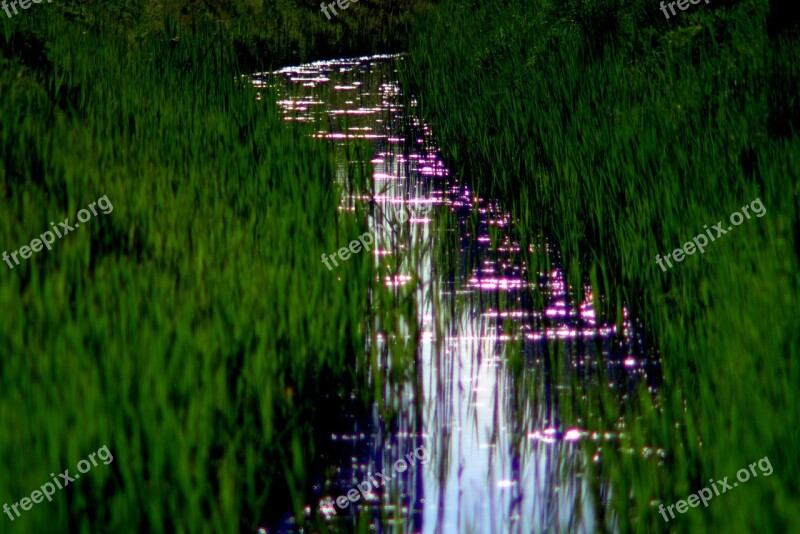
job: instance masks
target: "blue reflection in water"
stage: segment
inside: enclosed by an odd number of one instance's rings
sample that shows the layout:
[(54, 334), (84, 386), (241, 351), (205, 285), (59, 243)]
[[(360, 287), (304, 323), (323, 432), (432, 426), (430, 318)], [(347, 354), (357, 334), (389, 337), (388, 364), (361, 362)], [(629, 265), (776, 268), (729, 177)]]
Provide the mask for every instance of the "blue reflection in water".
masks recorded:
[[(318, 446), (332, 476), (320, 481), (307, 515), (321, 515), (335, 530), (350, 531), (360, 516), (376, 531), (423, 532), (485, 532), (594, 531), (604, 526), (616, 531), (616, 519), (604, 515), (610, 487), (590, 488), (585, 473), (601, 462), (603, 446), (613, 446), (622, 429), (613, 423), (607, 429), (587, 429), (578, 418), (562, 423), (560, 413), (572, 413), (573, 392), (595, 387), (595, 371), (601, 354), (606, 376), (624, 402), (638, 380), (654, 386), (659, 372), (656, 358), (644, 358), (641, 337), (625, 312), (621, 327), (597, 321), (590, 288), (567, 288), (557, 253), (543, 237), (538, 245), (522, 251), (514, 236), (514, 222), (498, 203), (477, 197), (458, 177), (451, 176), (438, 153), (430, 130), (404, 104), (396, 74), (397, 55), (365, 58), (318, 62), (251, 78), (254, 87), (276, 87), (285, 120), (313, 123), (318, 138), (330, 142), (338, 157), (341, 182), (347, 192), (341, 209), (351, 209), (352, 201), (369, 203), (379, 245), (370, 251), (378, 262), (390, 255), (404, 254), (401, 270), (383, 280), (386, 285), (399, 288), (418, 280), (418, 319), (422, 327), (417, 373), (421, 392), (410, 386), (386, 397), (404, 416), (383, 422), (376, 409), (364, 414), (353, 399), (341, 399), (342, 427)], [(353, 193), (346, 179), (348, 164), (345, 145), (353, 140), (372, 141), (373, 198)], [(357, 501), (341, 509), (332, 499), (359, 488)], [(423, 445), (431, 460), (401, 467)], [(400, 231), (390, 223), (403, 210), (412, 215)], [(378, 351), (391, 351), (385, 339), (377, 335)], [(277, 529), (290, 532), (298, 527), (287, 521)], [(592, 455), (585, 455), (581, 443), (592, 443)], [(529, 273), (528, 263), (546, 266)]]

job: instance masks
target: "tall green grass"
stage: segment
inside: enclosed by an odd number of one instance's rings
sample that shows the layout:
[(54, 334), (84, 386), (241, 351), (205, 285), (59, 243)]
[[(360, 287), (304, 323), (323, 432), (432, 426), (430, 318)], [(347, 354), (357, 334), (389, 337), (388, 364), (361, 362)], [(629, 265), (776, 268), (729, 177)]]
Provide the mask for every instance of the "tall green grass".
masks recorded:
[(74, 476), (77, 461), (106, 444), (115, 461), (98, 467), (12, 523), (5, 514), (3, 532), (226, 532), (249, 531), (289, 510), (300, 516), (312, 478), (306, 466), (317, 457), (315, 437), (326, 423), (315, 418), (317, 395), (337, 396), (364, 382), (355, 375), (370, 367), (364, 347), (366, 317), (371, 317), (369, 289), (376, 279), (368, 255), (352, 259), (330, 274), (318, 258), (356, 237), (365, 218), (337, 213), (339, 195), (330, 151), (281, 121), (270, 93), (257, 105), (253, 90), (240, 82), (233, 39), (223, 28), (196, 30), (167, 22), (160, 31), (131, 45), (127, 23), (106, 16), (89, 30), (81, 20), (69, 20), (43, 5), (0, 27), (0, 241), (3, 250), (15, 250), (50, 228), (49, 221), (61, 221), (106, 194), (115, 210), (94, 218), (11, 271), (3, 262), (0, 285), (0, 425), (0, 503), (15, 503), (68, 467)]
[[(795, 386), (800, 380), (800, 288), (798, 284), (800, 163), (800, 84), (797, 22), (780, 2), (755, 1), (702, 3), (667, 21), (652, 1), (527, 2), (513, 1), (487, 5), (463, 1), (446, 2), (414, 30), (402, 79), (418, 93), (420, 105), (454, 170), (470, 177), (483, 195), (502, 197), (521, 223), (524, 238), (532, 241), (543, 228), (562, 249), (570, 282), (577, 288), (586, 279), (609, 300), (598, 303), (606, 317), (619, 318), (620, 303), (627, 302), (663, 355), (664, 379), (655, 404), (646, 400), (632, 413), (619, 413), (616, 403), (602, 395), (583, 404), (582, 411), (591, 427), (612, 429), (619, 415), (624, 417), (626, 441), (619, 451), (604, 450), (602, 475), (612, 483), (612, 512), (622, 530), (792, 531), (800, 525), (796, 504), (800, 491), (796, 478), (800, 437), (794, 429), (800, 413), (800, 400)], [(670, 504), (707, 485), (767, 455), (776, 469), (771, 477), (753, 479), (698, 510), (692, 509), (666, 525), (653, 504)], [(758, 196), (768, 211), (765, 217), (751, 219), (665, 273), (653, 258), (671, 251)], [(665, 447), (666, 460), (640, 458), (645, 447)]]

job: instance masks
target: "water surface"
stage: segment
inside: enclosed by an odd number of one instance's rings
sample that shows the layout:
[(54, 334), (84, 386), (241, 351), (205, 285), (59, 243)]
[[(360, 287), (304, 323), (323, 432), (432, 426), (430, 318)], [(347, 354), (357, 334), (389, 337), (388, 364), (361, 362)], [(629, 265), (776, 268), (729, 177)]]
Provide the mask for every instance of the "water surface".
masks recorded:
[[(637, 382), (654, 383), (658, 363), (644, 358), (639, 334), (626, 315), (621, 327), (597, 321), (590, 287), (570, 288), (565, 282), (558, 254), (545, 238), (523, 250), (515, 236), (515, 223), (497, 202), (477, 197), (463, 181), (449, 172), (437, 150), (433, 133), (415, 117), (414, 100), (405, 98), (397, 82), (396, 55), (318, 62), (252, 78), (255, 87), (274, 86), (286, 120), (312, 123), (320, 142), (329, 143), (337, 158), (343, 194), (341, 210), (354, 209), (356, 202), (367, 208), (380, 245), (371, 251), (376, 265), (394, 265), (379, 281), (402, 296), (409, 289), (415, 298), (415, 323), (388, 335), (379, 324), (373, 325), (367, 348), (380, 355), (381, 372), (389, 372), (398, 337), (417, 349), (411, 377), (384, 389), (381, 409), (361, 410), (344, 398), (341, 405), (354, 411), (319, 447), (326, 465), (307, 510), (308, 518), (321, 517), (336, 531), (352, 531), (358, 525), (368, 531), (413, 532), (519, 532), (616, 530), (618, 520), (605, 511), (610, 487), (588, 483), (587, 471), (601, 464), (603, 447), (615, 447), (620, 430), (618, 423), (609, 421), (604, 428), (588, 428), (575, 413), (575, 393), (595, 387), (599, 361), (623, 402)], [(341, 510), (331, 501), (380, 471), (393, 476), (384, 486), (359, 494), (359, 500)], [(374, 166), (368, 193), (351, 184), (349, 168), (367, 161)], [(418, 461), (401, 473), (394, 469), (397, 462), (424, 445), (429, 461)], [(281, 532), (301, 529), (289, 521), (278, 527)], [(406, 222), (395, 223), (399, 211), (413, 214)], [(320, 263), (320, 276), (336, 277)], [(352, 150), (367, 143), (369, 153)], [(385, 417), (386, 407), (391, 407), (397, 416)]]

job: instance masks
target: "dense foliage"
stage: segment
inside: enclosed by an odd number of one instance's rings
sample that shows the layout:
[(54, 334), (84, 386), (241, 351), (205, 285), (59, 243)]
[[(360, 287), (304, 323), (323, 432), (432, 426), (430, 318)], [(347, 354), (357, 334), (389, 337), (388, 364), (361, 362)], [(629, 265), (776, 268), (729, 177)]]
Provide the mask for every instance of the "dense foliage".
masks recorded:
[[(643, 322), (653, 344), (661, 350), (665, 375), (655, 408), (648, 399), (635, 413), (614, 414), (614, 403), (601, 398), (587, 401), (582, 412), (592, 427), (611, 427), (621, 414), (628, 439), (619, 451), (607, 450), (602, 475), (612, 483), (612, 517), (623, 530), (650, 531), (667, 527), (653, 506), (660, 501), (669, 504), (704, 486), (709, 478), (727, 476), (768, 455), (776, 474), (741, 487), (707, 509), (680, 516), (681, 529), (742, 532), (789, 531), (799, 526), (797, 468), (800, 366), (800, 136), (800, 45), (796, 15), (787, 2), (746, 1), (701, 3), (667, 21), (654, 1), (596, 0), (587, 1), (513, 0), (502, 3), (446, 2), (415, 29), (405, 71), (406, 82), (419, 93), (420, 107), (443, 146), (450, 166), (470, 177), (485, 195), (504, 198), (532, 240), (542, 228), (562, 250), (574, 287), (587, 280), (610, 299), (599, 304), (612, 319), (626, 302)], [(712, 225), (759, 196), (768, 214), (741, 225), (712, 246), (664, 272), (655, 264), (655, 254), (669, 252)], [(664, 447), (667, 459), (633, 460), (624, 450), (651, 451)]]

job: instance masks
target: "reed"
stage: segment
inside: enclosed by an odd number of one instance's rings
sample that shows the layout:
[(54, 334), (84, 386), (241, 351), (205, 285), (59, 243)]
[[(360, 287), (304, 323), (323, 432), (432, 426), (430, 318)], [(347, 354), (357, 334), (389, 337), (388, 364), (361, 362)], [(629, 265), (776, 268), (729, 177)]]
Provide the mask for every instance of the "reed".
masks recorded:
[(290, 510), (300, 518), (316, 473), (309, 468), (327, 424), (319, 399), (340, 397), (354, 389), (367, 399), (372, 385), (364, 378), (373, 367), (364, 345), (368, 317), (378, 318), (369, 301), (376, 277), (369, 255), (353, 258), (330, 275), (318, 258), (363, 233), (366, 215), (338, 212), (340, 189), (329, 147), (306, 138), (309, 132), (283, 123), (269, 93), (257, 104), (254, 90), (244, 84), (235, 31), (219, 20), (194, 28), (187, 21), (150, 13), (106, 12), (97, 4), (68, 4), (0, 24), (0, 244), (10, 251), (105, 194), (115, 209), (12, 270), (3, 267), (0, 294), (3, 319), (0, 329), (0, 421), (6, 430), (0, 438), (0, 502), (15, 503), (59, 473), (105, 443), (116, 459), (5, 528), (21, 531), (214, 532), (252, 531)]
[[(798, 283), (800, 155), (800, 81), (796, 67), (800, 51), (796, 22), (781, 1), (714, 2), (668, 22), (651, 1), (512, 1), (485, 5), (455, 0), (440, 5), (415, 28), (401, 78), (417, 94), (425, 120), (430, 123), (451, 168), (473, 182), (482, 195), (500, 197), (522, 224), (522, 237), (530, 243), (542, 230), (558, 244), (573, 288), (591, 280), (596, 292), (609, 298), (597, 306), (605, 317), (618, 321), (622, 302), (642, 321), (650, 343), (661, 352), (665, 378), (654, 402), (644, 390), (636, 410), (621, 409), (610, 391), (585, 400), (576, 416), (561, 419), (574, 425), (579, 414), (592, 429), (612, 431), (620, 417), (626, 431), (620, 450), (604, 450), (602, 467), (594, 475), (612, 483), (612, 508), (604, 519), (624, 531), (661, 531), (668, 528), (743, 531), (791, 530), (799, 525), (795, 476), (800, 439), (793, 428), (800, 413), (800, 400), (794, 386), (800, 378), (800, 287)], [(775, 475), (744, 486), (703, 510), (692, 510), (666, 525), (652, 505), (671, 502), (704, 486), (709, 478), (731, 476), (744, 465), (764, 456), (774, 459)], [(664, 272), (654, 262), (655, 254), (683, 242), (703, 225), (726, 217), (759, 196), (769, 213), (724, 237), (704, 254)], [(664, 448), (664, 457), (649, 453)]]

